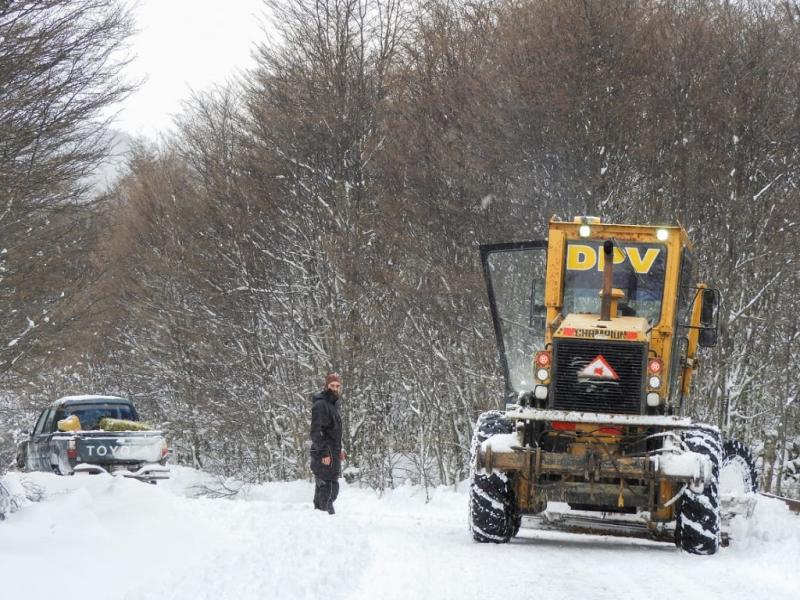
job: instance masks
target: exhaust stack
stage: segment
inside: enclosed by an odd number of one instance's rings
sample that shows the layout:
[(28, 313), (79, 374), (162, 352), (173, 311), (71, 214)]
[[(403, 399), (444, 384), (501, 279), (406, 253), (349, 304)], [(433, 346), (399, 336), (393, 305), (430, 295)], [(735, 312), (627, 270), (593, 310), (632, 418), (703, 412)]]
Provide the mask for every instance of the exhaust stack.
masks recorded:
[(613, 270), (613, 244), (611, 240), (606, 240), (603, 245), (604, 258), (603, 279), (603, 283), (600, 321), (611, 321)]

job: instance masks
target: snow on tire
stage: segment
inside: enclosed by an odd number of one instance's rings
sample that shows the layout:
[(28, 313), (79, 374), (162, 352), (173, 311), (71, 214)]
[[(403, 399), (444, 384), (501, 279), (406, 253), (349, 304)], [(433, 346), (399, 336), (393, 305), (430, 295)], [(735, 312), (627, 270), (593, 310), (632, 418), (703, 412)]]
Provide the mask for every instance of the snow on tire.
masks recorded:
[(709, 555), (718, 552), (720, 541), (720, 509), (719, 476), (722, 459), (722, 448), (720, 432), (713, 426), (698, 426), (684, 432), (682, 438), (687, 450), (704, 455), (710, 460), (712, 468), (711, 478), (699, 493), (692, 490), (688, 485), (679, 502), (676, 521), (675, 542), (678, 547), (687, 552), (699, 555)]
[(473, 537), (476, 541), (484, 543), (505, 543), (518, 532), (522, 518), (518, 515), (511, 481), (506, 473), (498, 472), (486, 473), (484, 469), (475, 470), (477, 453), (480, 444), (496, 434), (513, 432), (513, 427), (502, 411), (489, 411), (480, 415), (476, 425), (471, 447), (471, 480), (469, 506), (469, 522)]
[(719, 487), (722, 494), (743, 495), (757, 491), (758, 482), (755, 464), (752, 454), (749, 448), (738, 440), (729, 439), (724, 442), (722, 453), (722, 458)]
[(493, 435), (501, 433), (511, 433), (513, 430), (512, 424), (506, 419), (503, 411), (493, 410), (482, 413), (477, 420), (472, 441), (470, 458), (471, 462), (471, 469), (474, 470), (477, 451), (479, 446)]

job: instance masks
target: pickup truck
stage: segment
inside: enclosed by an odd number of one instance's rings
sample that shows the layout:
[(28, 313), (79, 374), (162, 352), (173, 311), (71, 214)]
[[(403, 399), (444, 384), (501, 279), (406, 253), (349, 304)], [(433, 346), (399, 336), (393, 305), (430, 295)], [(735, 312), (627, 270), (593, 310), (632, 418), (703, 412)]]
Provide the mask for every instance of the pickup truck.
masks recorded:
[[(104, 472), (151, 482), (169, 477), (169, 470), (166, 464), (169, 455), (164, 435), (159, 431), (105, 431), (100, 428), (101, 419), (139, 422), (139, 416), (130, 400), (112, 396), (67, 396), (57, 400), (43, 410), (37, 420), (33, 430), (18, 446), (16, 460), (18, 468), (23, 470), (52, 472), (62, 475), (71, 475), (77, 473), (95, 474)], [(70, 431), (64, 429), (64, 423), (79, 423), (79, 429)]]

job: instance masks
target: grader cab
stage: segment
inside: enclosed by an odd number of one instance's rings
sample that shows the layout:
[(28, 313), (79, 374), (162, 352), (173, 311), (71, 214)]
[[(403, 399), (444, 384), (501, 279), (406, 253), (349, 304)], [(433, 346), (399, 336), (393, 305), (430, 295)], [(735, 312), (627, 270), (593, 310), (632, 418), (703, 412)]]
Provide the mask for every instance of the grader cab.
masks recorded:
[(696, 266), (687, 234), (681, 227), (606, 224), (595, 218), (580, 217), (571, 222), (551, 221), (547, 241), (484, 245), (481, 250), (495, 332), (506, 383), (506, 410), (483, 413), (478, 420), (472, 447), (473, 474), (470, 498), (470, 518), (473, 537), (480, 542), (505, 543), (518, 533), (523, 515), (537, 515), (543, 525), (575, 530), (670, 539), (685, 551), (697, 554), (716, 553), (720, 542), (720, 501), (719, 480), (723, 443), (717, 428), (694, 422), (684, 414), (699, 346), (715, 345), (718, 292), (696, 281)]

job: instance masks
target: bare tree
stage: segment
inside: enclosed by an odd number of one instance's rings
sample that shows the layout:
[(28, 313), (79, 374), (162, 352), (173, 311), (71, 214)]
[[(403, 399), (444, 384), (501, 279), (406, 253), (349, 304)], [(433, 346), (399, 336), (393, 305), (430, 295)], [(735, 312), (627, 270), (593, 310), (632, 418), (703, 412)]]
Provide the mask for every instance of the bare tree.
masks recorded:
[(45, 0), (33, 2), (4, 2), (0, 7), (0, 189), (4, 190), (0, 213), (0, 236), (3, 240), (0, 265), (4, 275), (0, 284), (0, 309), (5, 317), (0, 347), (0, 371), (22, 366), (19, 359), (38, 349), (39, 355), (52, 351), (39, 343), (64, 329), (76, 315), (68, 305), (76, 286), (87, 279), (88, 268), (81, 260), (93, 235), (91, 220), (87, 220), (90, 182), (88, 177), (108, 153), (105, 138), (108, 108), (125, 96), (131, 87), (119, 80), (119, 69), (125, 63), (124, 43), (131, 30), (131, 17), (117, 0)]

